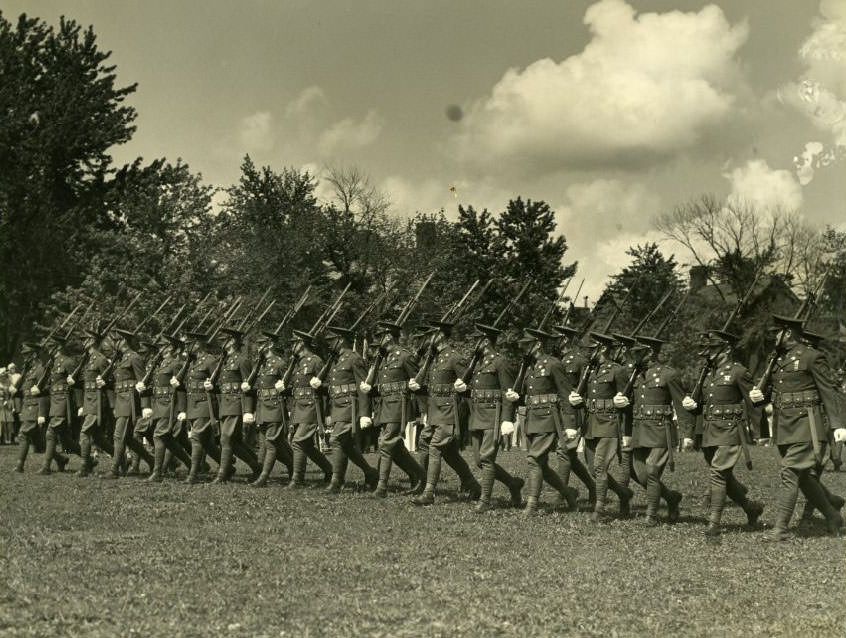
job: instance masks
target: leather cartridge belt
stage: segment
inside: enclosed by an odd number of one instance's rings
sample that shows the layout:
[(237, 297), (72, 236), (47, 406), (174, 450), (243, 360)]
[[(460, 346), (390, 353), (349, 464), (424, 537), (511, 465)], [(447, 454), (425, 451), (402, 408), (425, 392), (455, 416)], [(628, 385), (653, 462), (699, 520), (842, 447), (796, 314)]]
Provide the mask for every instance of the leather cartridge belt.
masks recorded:
[(131, 390), (135, 388), (136, 382), (134, 379), (129, 379), (116, 382), (115, 387), (116, 392), (123, 392)]
[(486, 403), (500, 401), (502, 400), (503, 392), (499, 389), (471, 389), (471, 400), (475, 403)]
[[(281, 394), (275, 388), (271, 387), (272, 388), (259, 388), (257, 391), (257, 395), (259, 399), (269, 399), (278, 397)], [(302, 398), (301, 396), (296, 398)]]
[(172, 394), (173, 390), (170, 386), (154, 386), (153, 391), (153, 395), (156, 397), (168, 397)]
[(789, 393), (783, 392), (775, 392), (773, 402), (775, 407), (779, 408), (802, 407), (809, 407), (819, 405), (821, 401), (819, 393), (815, 389), (806, 391)]
[(377, 385), (377, 391), (382, 396), (386, 396), (400, 394), (407, 394), (408, 392), (407, 381), (402, 381), (383, 383)]
[(293, 388), (293, 395), (295, 399), (313, 399), (315, 391), (309, 386), (300, 386)]
[(531, 410), (545, 407), (552, 404), (558, 404), (560, 397), (556, 394), (551, 393), (549, 394), (545, 394), (531, 395), (526, 397), (526, 406), (527, 410)]
[(707, 404), (702, 415), (706, 421), (715, 420), (721, 420), (732, 419), (743, 416), (744, 412), (744, 405), (740, 403), (734, 404)]
[(84, 390), (89, 391), (97, 390), (98, 389), (96, 383), (96, 381), (92, 380), (88, 380), (84, 382)]
[(204, 380), (196, 380), (192, 379), (187, 381), (187, 389), (189, 393), (205, 393)]
[(222, 394), (239, 394), (241, 382), (227, 382), (220, 385), (220, 390)]
[(66, 382), (55, 382), (51, 384), (50, 391), (51, 394), (54, 395), (64, 394), (68, 392), (69, 387)]
[(431, 384), (429, 388), (429, 394), (433, 396), (451, 396), (455, 391), (454, 385), (451, 383), (442, 384), (444, 383), (438, 383), (436, 384)]
[(646, 419), (659, 419), (665, 417), (671, 417), (673, 413), (673, 408), (671, 404), (667, 404), (647, 405), (641, 404), (634, 409), (634, 417)]
[(349, 396), (357, 394), (358, 390), (357, 384), (353, 383), (345, 384), (330, 385), (328, 389), (330, 398), (335, 398)]
[(589, 399), (586, 403), (586, 408), (589, 413), (610, 414), (616, 414), (616, 409), (612, 399)]

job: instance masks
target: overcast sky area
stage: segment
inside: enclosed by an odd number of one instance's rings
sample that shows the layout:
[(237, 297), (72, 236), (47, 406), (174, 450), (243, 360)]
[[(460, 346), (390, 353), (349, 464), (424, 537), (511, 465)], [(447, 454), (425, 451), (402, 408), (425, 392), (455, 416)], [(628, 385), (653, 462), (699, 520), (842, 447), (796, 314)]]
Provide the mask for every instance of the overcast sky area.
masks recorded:
[[(846, 218), (846, 25), (846, 0), (648, 0), (466, 1), (331, 0), (5, 1), (2, 12), (11, 20), (23, 11), (53, 23), (63, 14), (95, 28), (101, 48), (112, 51), (121, 85), (139, 82), (131, 103), (138, 109), (138, 131), (130, 143), (114, 151), (116, 161), (181, 157), (210, 184), (225, 186), (238, 179), (240, 161), (247, 152), (260, 165), (306, 167), (319, 175), (325, 165), (358, 166), (389, 195), (398, 216), (443, 209), (454, 217), (459, 203), (499, 211), (515, 196), (549, 201), (569, 245), (568, 260), (578, 260), (587, 293), (595, 297), (606, 277), (628, 261), (623, 251), (630, 245), (660, 238), (651, 227), (655, 215), (704, 193), (740, 198), (762, 206), (796, 208), (815, 224), (843, 225)], [(662, 248), (687, 263), (683, 250), (668, 244)]]

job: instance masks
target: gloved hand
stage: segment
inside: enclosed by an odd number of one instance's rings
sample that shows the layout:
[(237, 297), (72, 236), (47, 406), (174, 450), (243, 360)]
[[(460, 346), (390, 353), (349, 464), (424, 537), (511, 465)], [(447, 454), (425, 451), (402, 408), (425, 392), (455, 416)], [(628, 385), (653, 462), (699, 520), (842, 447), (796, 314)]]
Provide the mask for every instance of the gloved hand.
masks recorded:
[(177, 388), (180, 386), (180, 382), (178, 378), (174, 376), (172, 376), (169, 382), (170, 384), (173, 388)]
[(37, 424), (40, 425), (44, 425), (46, 421), (45, 417), (43, 416), (38, 416), (37, 419)]
[(310, 379), (309, 384), (312, 388), (312, 389), (316, 390), (320, 388), (322, 385), (322, 381), (317, 377), (315, 376)]
[(248, 392), (252, 389), (249, 383), (245, 381), (243, 381), (240, 386), (241, 391), (244, 392)]
[(138, 393), (142, 393), (146, 390), (146, 386), (145, 385), (142, 381), (138, 381), (135, 386), (135, 388)]
[(254, 423), (255, 421), (255, 417), (253, 413), (244, 413), (243, 416), (243, 422), (249, 424)]
[(633, 441), (631, 436), (625, 436), (625, 435), (621, 437), (622, 439), (621, 444), (622, 442), (622, 447), (624, 450), (633, 448), (632, 447), (632, 443)]
[(749, 397), (752, 403), (755, 404), (764, 403), (765, 399), (763, 392), (757, 387), (753, 387), (749, 393)]
[(370, 392), (372, 388), (372, 386), (364, 381), (362, 381), (359, 386), (361, 392), (365, 393), (365, 394)]
[(686, 437), (684, 437), (682, 445), (682, 449), (686, 450), (690, 450), (694, 448), (694, 443), (693, 439)]
[(512, 435), (515, 430), (514, 422), (509, 421), (503, 421), (500, 427), (500, 431), (501, 435), (506, 436)]
[(213, 383), (212, 383), (211, 379), (207, 379), (203, 382), (203, 386), (206, 391), (212, 391), (214, 387)]
[(82, 417), (84, 412), (84, 408), (83, 407), (79, 407), (77, 411), (77, 415), (78, 417)]
[(454, 383), (454, 387), (457, 392), (462, 393), (466, 391), (467, 390), (467, 386), (463, 379), (458, 378)]
[(575, 391), (571, 391), (568, 397), (569, 404), (574, 407), (578, 407), (582, 405), (584, 401), (581, 395)]
[(520, 394), (512, 389), (508, 389), (505, 394), (505, 399), (511, 402), (515, 402), (519, 400)]
[(285, 386), (284, 382), (280, 379), (275, 382), (274, 387), (278, 392), (282, 392), (285, 390)]
[(834, 432), (834, 441), (839, 443), (842, 442), (846, 442), (846, 428), (837, 428)]
[(15, 385), (11, 384), (8, 388), (10, 394), (13, 396), (16, 394), (17, 394), (17, 388)]
[(629, 399), (621, 393), (617, 393), (613, 399), (613, 403), (616, 408), (621, 409), (628, 407), (630, 403)]
[(696, 401), (689, 396), (685, 396), (682, 401), (682, 405), (686, 411), (693, 411), (697, 409), (698, 405)]
[(143, 408), (142, 411), (142, 418), (144, 419), (148, 419), (152, 418), (153, 412), (154, 411), (150, 408)]
[(362, 416), (359, 421), (359, 425), (361, 429), (365, 429), (371, 427), (373, 423), (371, 417), (366, 416)]
[(95, 385), (96, 383), (97, 388), (101, 388), (105, 387), (106, 383), (104, 379), (100, 376), (98, 375), (95, 380)]
[(70, 375), (69, 375), (66, 377), (66, 381), (69, 386), (71, 386), (75, 385), (75, 379)]
[(40, 390), (38, 386), (37, 385), (33, 385), (30, 389), (31, 395), (36, 396), (40, 394)]
[(187, 416), (185, 412), (179, 412), (177, 415), (177, 419), (178, 421), (182, 421), (186, 420)]
[(408, 381), (408, 387), (412, 392), (416, 392), (420, 390), (421, 388), (420, 384), (416, 381), (417, 380), (413, 378)]
[(565, 434), (567, 438), (567, 439), (572, 441), (578, 437), (578, 432), (576, 429), (568, 428), (566, 429), (565, 430)]

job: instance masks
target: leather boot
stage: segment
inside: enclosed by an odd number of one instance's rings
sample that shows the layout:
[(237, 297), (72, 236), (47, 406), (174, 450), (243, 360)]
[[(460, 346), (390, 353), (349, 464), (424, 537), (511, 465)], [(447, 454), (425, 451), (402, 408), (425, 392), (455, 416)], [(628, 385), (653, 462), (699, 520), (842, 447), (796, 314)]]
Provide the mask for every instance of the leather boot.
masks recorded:
[(508, 486), (510, 493), (510, 500), (512, 507), (519, 508), (523, 506), (522, 496), (522, 491), (525, 485), (525, 481), (521, 478), (517, 477), (512, 477), (511, 481)]
[(203, 462), (204, 450), (202, 444), (192, 438), (191, 441), (192, 446), (191, 457), (191, 464), (189, 472), (184, 482), (186, 484), (196, 484), (199, 482), (198, 473)]
[(378, 498), (386, 498), (388, 494), (387, 485), (385, 481), (380, 478), (377, 483), (376, 488), (374, 492), (374, 496)]
[(788, 527), (798, 498), (798, 491), (799, 475), (790, 468), (782, 468), (780, 473), (781, 481), (781, 487), (777, 502), (776, 519), (773, 529), (762, 537), (762, 542), (781, 542), (789, 539)]
[(114, 453), (110, 470), (104, 477), (110, 479), (118, 479), (121, 473), (121, 465), (124, 461), (126, 445), (124, 438), (115, 438), (113, 443), (114, 447)]
[(719, 471), (712, 469), (710, 475), (710, 482), (711, 492), (710, 501), (709, 524), (705, 534), (710, 537), (718, 537), (721, 533), (721, 519), (727, 498), (727, 484), (725, 472)]
[(411, 499), (411, 504), (418, 506), (424, 506), (433, 505), (435, 500), (434, 497), (435, 489), (435, 485), (427, 483), (425, 488), (421, 494)]
[(30, 444), (29, 437), (22, 433), (20, 436), (18, 460), (15, 471), (21, 473), (23, 472), (26, 459), (27, 458)]
[(816, 476), (808, 472), (804, 472), (801, 476), (799, 482), (800, 488), (806, 496), (821, 513), (825, 516), (828, 535), (839, 536), (843, 523), (843, 519), (839, 513), (832, 505), (825, 491)]
[(56, 448), (57, 442), (54, 433), (49, 429), (46, 438), (46, 445), (43, 466), (39, 469), (37, 473), (43, 475), (51, 474), (51, 464), (53, 459), (56, 454)]
[(227, 482), (232, 474), (233, 468), (233, 448), (230, 440), (230, 442), (221, 446), (221, 451), (220, 462), (217, 474), (212, 483), (218, 484)]
[(530, 518), (536, 516), (538, 511), (538, 499), (533, 496), (528, 496), (526, 502), (526, 504), (521, 514), (523, 518)]
[(91, 463), (90, 459), (91, 453), (91, 438), (83, 433), (80, 443), (80, 447), (81, 465), (79, 469), (76, 473), (76, 477), (87, 477), (90, 472)]
[[(557, 471), (552, 470), (547, 464), (540, 469), (539, 488), (535, 497), (539, 498), (542, 487), (542, 482), (545, 481), (558, 492), (558, 497), (554, 504), (555, 507), (565, 504), (568, 511), (576, 511), (578, 506), (578, 492), (575, 488), (568, 486), (562, 477), (561, 465), (559, 465)], [(569, 464), (566, 464), (566, 471), (562, 473), (569, 477)]]
[[(668, 513), (668, 523), (675, 523), (679, 520), (680, 514), (680, 504), (684, 496), (680, 492), (673, 490), (669, 490), (667, 501)], [(660, 491), (659, 493), (659, 500), (660, 498)]]
[[(645, 523), (648, 526), (654, 526), (658, 524), (657, 516), (661, 493), (661, 484), (658, 478), (650, 474), (647, 479), (646, 497), (647, 501), (647, 505)], [(668, 497), (668, 510), (670, 501)]]
[(483, 513), (492, 509), (491, 502), (493, 486), (495, 481), (496, 471), (493, 463), (487, 462), (482, 467), (482, 475), (480, 485), (480, 494), (478, 502), (475, 508), (475, 513)]
[(260, 488), (266, 486), (276, 461), (277, 453), (277, 447), (268, 441), (265, 448), (264, 461), (261, 471), (256, 480), (250, 483), (250, 487)]
[(164, 441), (160, 438), (154, 436), (154, 461), (153, 470), (147, 480), (150, 482), (161, 482), (163, 479), (163, 473), (166, 466), (165, 459), (167, 447)]
[(288, 489), (297, 489), (305, 486), (304, 475), (305, 477), (306, 463), (306, 455), (299, 445), (295, 445), (293, 448), (293, 469), (290, 482), (286, 487)]

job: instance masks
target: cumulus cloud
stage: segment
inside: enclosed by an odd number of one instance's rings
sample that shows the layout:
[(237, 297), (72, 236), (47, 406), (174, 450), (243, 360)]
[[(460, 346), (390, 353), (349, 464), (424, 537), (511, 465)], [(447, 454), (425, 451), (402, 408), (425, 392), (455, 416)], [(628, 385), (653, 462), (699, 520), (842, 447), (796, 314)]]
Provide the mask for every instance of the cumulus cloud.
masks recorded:
[(391, 203), (391, 210), (395, 213), (401, 215), (412, 215), (417, 212), (429, 213), (444, 209), (455, 209), (458, 203), (456, 198), (449, 189), (450, 185), (432, 178), (413, 181), (398, 175), (393, 175), (384, 179), (378, 188), (387, 195)]
[(314, 85), (305, 88), (292, 100), (286, 105), (285, 112), (287, 118), (294, 118), (313, 113), (322, 107), (327, 106), (329, 102), (322, 88), (318, 86)]
[(506, 166), (535, 171), (575, 167), (621, 167), (648, 164), (697, 145), (706, 133), (734, 113), (739, 89), (743, 86), (736, 54), (749, 35), (746, 22), (731, 25), (719, 7), (710, 4), (697, 12), (638, 13), (623, 0), (601, 0), (588, 9), (583, 19), (593, 37), (583, 51), (560, 62), (542, 58), (523, 69), (509, 69), (493, 88), (490, 95), (469, 107), (462, 132), (454, 139), (460, 158), (487, 169)]
[(272, 128), (273, 124), (273, 119), (271, 113), (267, 111), (260, 111), (245, 117), (239, 122), (238, 129), (238, 140), (242, 149), (248, 152), (265, 151), (273, 147), (274, 139)]
[(801, 186), (789, 170), (771, 169), (766, 161), (758, 159), (749, 161), (744, 166), (738, 167), (724, 173), (731, 185), (731, 191), (728, 198), (730, 202), (751, 205), (763, 211), (794, 210), (801, 208), (803, 201), (803, 194)]
[(319, 151), (324, 155), (330, 155), (339, 151), (345, 151), (359, 149), (370, 145), (377, 139), (383, 128), (383, 124), (381, 119), (374, 109), (370, 109), (363, 119), (346, 118), (335, 123), (330, 126), (320, 134), (317, 143)]

